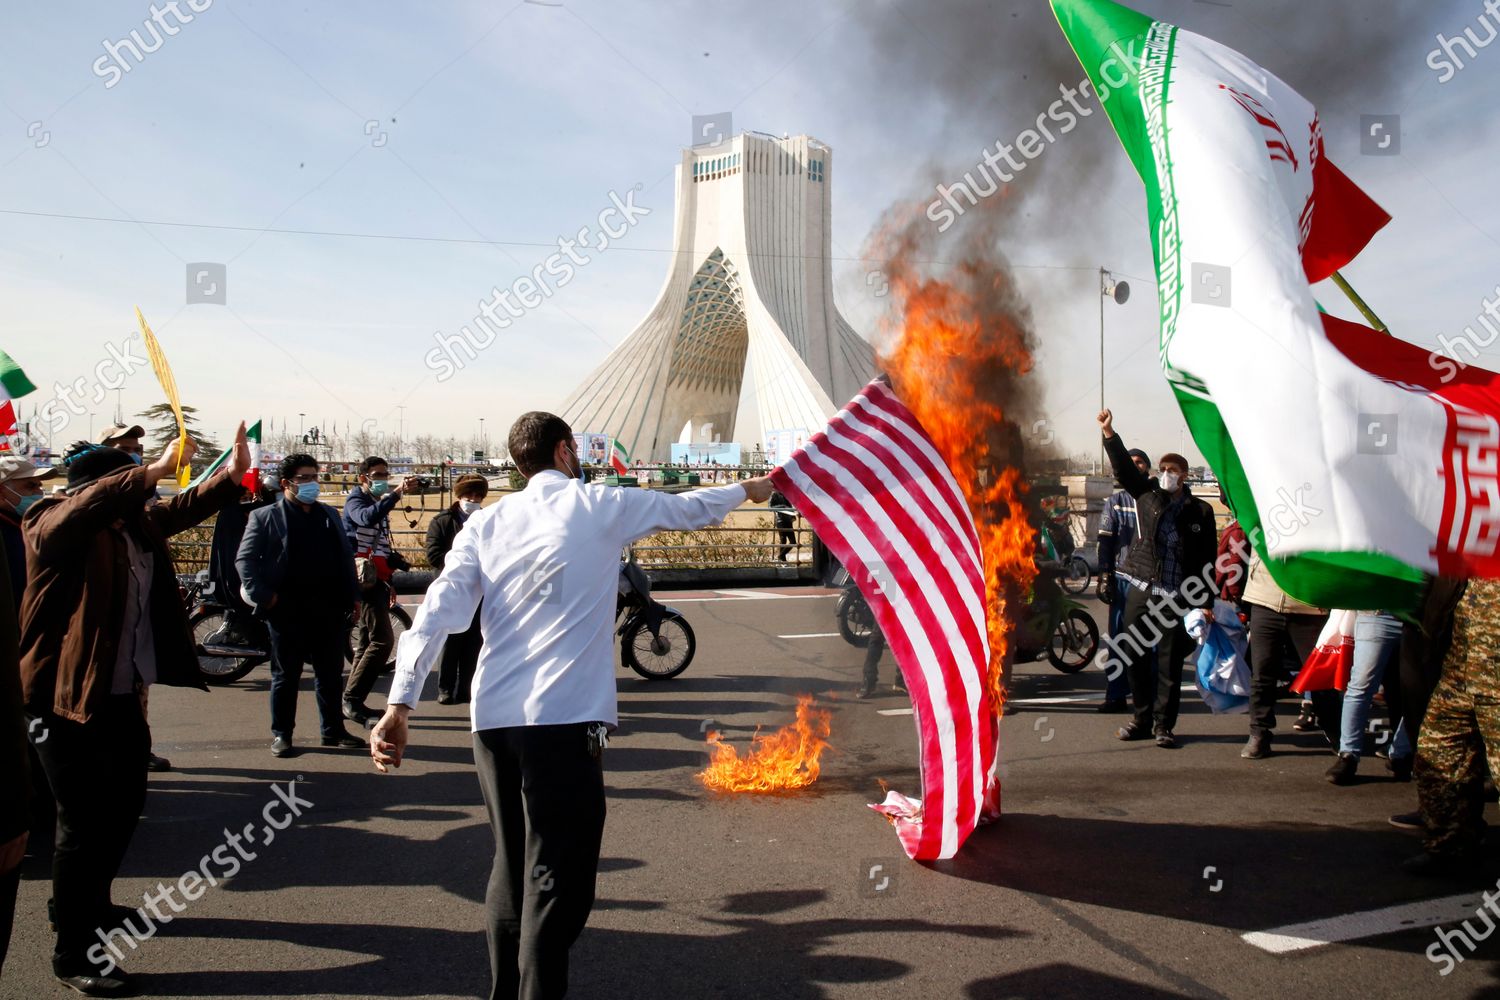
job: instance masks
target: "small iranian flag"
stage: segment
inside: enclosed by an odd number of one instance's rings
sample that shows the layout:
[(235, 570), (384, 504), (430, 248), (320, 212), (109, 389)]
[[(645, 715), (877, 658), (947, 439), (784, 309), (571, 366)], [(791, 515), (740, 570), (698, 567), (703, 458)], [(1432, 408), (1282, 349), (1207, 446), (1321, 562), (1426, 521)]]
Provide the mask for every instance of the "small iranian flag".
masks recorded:
[[(259, 488), (261, 454), (261, 423), (259, 420), (246, 430), (246, 436), (250, 459), (250, 465), (241, 481), (242, 486), (247, 490), (254, 492)], [(200, 485), (229, 460), (233, 452), (234, 445), (230, 444), (207, 468), (188, 484), (188, 489)]]
[(0, 403), (0, 453), (8, 453), (12, 451), (11, 437), (15, 435), (17, 428), (17, 420), (13, 403), (7, 399)]
[(612, 439), (612, 444), (610, 456), (610, 463), (617, 473), (622, 476), (627, 474), (630, 458), (628, 451), (618, 439)]
[(17, 399), (34, 391), (35, 387), (12, 358), (0, 349), (0, 401)]
[(1052, 0), (1053, 10), (1144, 184), (1158, 278), (1161, 364), (1196, 442), (1227, 490), (1237, 516), (1276, 580), (1292, 596), (1322, 607), (1404, 609), (1414, 605), (1424, 573), (1500, 576), (1500, 376), (1322, 313), (1311, 288), (1358, 255), (1389, 217), (1327, 158), (1315, 107), (1279, 79), (1235, 50), (1106, 0)]

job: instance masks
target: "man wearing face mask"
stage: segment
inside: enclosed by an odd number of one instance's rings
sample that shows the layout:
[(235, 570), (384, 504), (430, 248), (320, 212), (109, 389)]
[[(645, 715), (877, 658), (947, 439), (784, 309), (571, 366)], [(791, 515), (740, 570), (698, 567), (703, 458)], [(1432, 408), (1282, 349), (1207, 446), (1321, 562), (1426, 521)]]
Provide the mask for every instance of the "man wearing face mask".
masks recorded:
[(381, 671), (388, 662), (394, 647), (394, 637), (389, 618), (389, 607), (392, 596), (390, 581), (395, 571), (409, 569), (409, 564), (393, 546), (388, 517), (406, 492), (415, 487), (416, 479), (409, 477), (397, 483), (391, 481), (388, 464), (382, 457), (369, 456), (361, 463), (360, 486), (347, 497), (343, 511), (343, 525), (356, 558), (368, 559), (374, 567), (376, 582), (362, 592), (358, 642), (343, 698), (343, 711), (345, 718), (367, 726), (379, 716), (364, 705)]
[(202, 485), (155, 503), (156, 485), (192, 458), (193, 443), (174, 440), (160, 459), (139, 467), (124, 452), (81, 441), (67, 452), (68, 495), (36, 501), (22, 522), (27, 551), (27, 586), (20, 610), (23, 693), (35, 746), (57, 801), (57, 834), (52, 867), (57, 941), (53, 956), (54, 975), (76, 990), (93, 995), (122, 995), (130, 986), (123, 973), (94, 964), (88, 953), (99, 945), (95, 929), (118, 927), (122, 909), (111, 904), (110, 890), (144, 806), (149, 739), (142, 696), (153, 682), (204, 689), (166, 539), (207, 519), (236, 492), (250, 460), (242, 422), (230, 461)]
[(121, 451), (131, 456), (136, 465), (143, 464), (144, 450), (141, 440), (145, 433), (140, 425), (111, 425), (104, 428), (97, 439), (99, 444)]
[(1200, 609), (1212, 621), (1212, 568), (1218, 542), (1212, 507), (1192, 495), (1187, 486), (1187, 460), (1171, 452), (1160, 457), (1158, 481), (1153, 481), (1136, 466), (1119, 436), (1113, 431), (1111, 410), (1105, 409), (1097, 417), (1116, 478), (1136, 502), (1138, 533), (1123, 566), (1131, 581), (1116, 650), (1124, 649), (1134, 709), (1134, 721), (1116, 732), (1120, 740), (1154, 739), (1160, 748), (1176, 748), (1175, 730), (1184, 662), (1196, 646), (1182, 623), (1189, 610)]
[[(426, 535), (426, 552), (429, 563), (435, 572), (440, 574), (457, 535), (469, 517), (479, 510), (488, 491), (488, 482), (483, 476), (467, 472), (453, 483), (455, 502), (447, 509), (433, 518)], [(439, 668), (439, 704), (451, 704), (469, 701), (471, 683), (477, 663), (481, 644), (479, 624), (480, 614), (477, 610), (473, 622), (468, 630), (447, 637)]]
[(251, 513), (235, 560), (243, 598), (269, 626), (272, 657), (271, 712), (272, 754), (277, 757), (292, 757), (297, 694), (304, 663), (312, 662), (323, 747), (363, 748), (364, 742), (347, 731), (338, 705), (348, 615), (360, 598), (348, 539), (333, 508), (320, 502), (319, 465), (311, 455), (299, 453), (286, 456), (280, 467), (282, 495), (279, 501)]
[(42, 483), (56, 474), (56, 468), (41, 469), (18, 456), (0, 457), (0, 534), (5, 546), (12, 593), (18, 607), (25, 585), (25, 551), (22, 537), (21, 522), (27, 510), (44, 496), (45, 491)]

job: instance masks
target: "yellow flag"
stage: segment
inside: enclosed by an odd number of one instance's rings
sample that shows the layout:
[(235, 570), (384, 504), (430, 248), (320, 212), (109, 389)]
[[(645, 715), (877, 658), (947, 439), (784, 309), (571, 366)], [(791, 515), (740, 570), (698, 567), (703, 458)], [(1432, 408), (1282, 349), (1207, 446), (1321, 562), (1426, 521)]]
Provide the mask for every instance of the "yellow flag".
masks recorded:
[[(163, 351), (140, 310), (137, 306), (135, 314), (143, 336), (144, 344), (154, 372), (168, 399), (176, 419), (179, 433), (179, 450), (186, 446), (186, 428), (178, 392), (172, 372)], [(190, 466), (180, 463), (176, 472), (179, 487), (186, 488), (192, 479)]]

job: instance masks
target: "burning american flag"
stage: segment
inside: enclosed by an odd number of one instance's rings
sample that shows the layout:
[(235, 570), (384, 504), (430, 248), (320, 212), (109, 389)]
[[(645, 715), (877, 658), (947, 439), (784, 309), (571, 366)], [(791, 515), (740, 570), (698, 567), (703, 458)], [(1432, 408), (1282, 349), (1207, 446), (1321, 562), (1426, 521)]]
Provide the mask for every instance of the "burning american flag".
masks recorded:
[(987, 587), (980, 539), (963, 492), (931, 438), (886, 382), (877, 378), (771, 476), (774, 482), (859, 583), (900, 669), (912, 699), (921, 752), (922, 797), (915, 800), (892, 790), (876, 809), (890, 818), (909, 857), (921, 860), (951, 858), (979, 822), (998, 817), (997, 707), (990, 693), (990, 647), (986, 621)]

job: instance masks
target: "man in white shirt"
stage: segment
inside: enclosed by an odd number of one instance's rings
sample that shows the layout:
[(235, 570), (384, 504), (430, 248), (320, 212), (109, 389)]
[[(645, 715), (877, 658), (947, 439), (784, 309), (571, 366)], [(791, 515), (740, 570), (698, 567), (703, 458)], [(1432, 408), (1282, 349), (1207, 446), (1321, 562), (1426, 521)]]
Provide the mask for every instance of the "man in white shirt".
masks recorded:
[(530, 411), (509, 430), (509, 450), (528, 487), (469, 517), (397, 651), (397, 667), (385, 713), (371, 733), (371, 754), (379, 771), (399, 766), (407, 741), (407, 718), (448, 635), (468, 628), (479, 610), (483, 644), (473, 685), (472, 722), (476, 767), (497, 844), (486, 898), (493, 998), (554, 998), (566, 993), (568, 950), (584, 926), (592, 906), (605, 813), (601, 758), (602, 733), (618, 724), (613, 635), (620, 553), (627, 544), (660, 530), (689, 530), (717, 523), (747, 499), (764, 503), (772, 489), (767, 477), (681, 494), (585, 485), (570, 426), (556, 415)]

